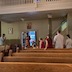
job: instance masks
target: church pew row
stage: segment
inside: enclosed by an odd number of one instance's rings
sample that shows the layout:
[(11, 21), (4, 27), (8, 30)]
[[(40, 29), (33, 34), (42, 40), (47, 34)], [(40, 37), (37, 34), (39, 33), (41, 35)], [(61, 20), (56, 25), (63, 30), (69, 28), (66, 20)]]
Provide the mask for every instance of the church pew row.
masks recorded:
[(2, 63), (1, 61), (0, 66), (0, 72), (72, 72), (72, 64), (65, 64), (51, 63), (32, 63), (18, 62), (4, 62)]
[(2, 60), (4, 55), (1, 51), (0, 54), (0, 63)]
[(72, 53), (72, 49), (46, 49), (48, 50), (40, 49), (37, 50), (35, 49), (28, 50), (29, 49), (25, 50), (20, 50), (21, 53), (31, 53), (29, 52), (34, 53), (36, 52), (37, 53)]
[(7, 45), (3, 46), (0, 46), (0, 63), (2, 61), (3, 57), (3, 56), (8, 55), (8, 51), (10, 47)]
[(72, 53), (13, 53), (12, 56), (17, 56), (20, 57), (18, 56), (29, 57), (72, 57)]
[[(72, 48), (48, 48), (45, 50), (72, 50)], [(30, 48), (23, 49), (26, 50), (44, 50), (44, 48), (35, 48), (33, 49), (32, 47)], [(22, 49), (22, 48), (21, 47), (21, 49)]]
[(0, 52), (4, 51), (5, 50), (5, 46), (0, 46)]
[(4, 45), (6, 46), (0, 46), (0, 52), (5, 51), (3, 50), (7, 50), (11, 47), (8, 45)]
[(16, 56), (18, 57), (14, 56), (7, 56), (9, 57), (4, 57), (3, 60), (5, 62), (32, 62), (45, 63), (72, 63), (72, 57), (28, 57), (18, 56), (20, 57)]

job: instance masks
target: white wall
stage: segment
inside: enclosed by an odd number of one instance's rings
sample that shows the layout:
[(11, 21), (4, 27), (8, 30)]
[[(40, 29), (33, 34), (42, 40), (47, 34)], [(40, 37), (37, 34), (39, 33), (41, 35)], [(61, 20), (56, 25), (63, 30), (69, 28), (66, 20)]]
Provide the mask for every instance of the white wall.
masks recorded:
[[(1, 22), (1, 34), (5, 33), (6, 34), (6, 38), (9, 39), (18, 39), (19, 37), (19, 28), (17, 27), (19, 27), (17, 23), (13, 24), (15, 23), (9, 23)], [(9, 34), (9, 28), (13, 28), (13, 34)]]
[[(20, 32), (25, 31), (34, 30), (37, 31), (37, 38), (41, 37), (44, 38), (45, 38), (48, 33), (48, 20), (31, 20), (33, 21), (28, 21), (22, 22), (19, 24), (20, 30)], [(27, 30), (29, 29), (27, 29), (27, 24), (28, 22), (32, 22), (32, 29)]]
[[(48, 33), (48, 20), (34, 20), (32, 21), (26, 21), (22, 22), (21, 20), (21, 22), (13, 23), (9, 23), (1, 22), (1, 29), (2, 33), (1, 31), (2, 34), (5, 33), (8, 40), (9, 39), (19, 39), (20, 37), (21, 32), (24, 31), (34, 30), (37, 31), (37, 38), (41, 37), (44, 38), (45, 38)], [(27, 29), (27, 24), (28, 22), (32, 22), (32, 29)], [(13, 34), (9, 34), (8, 32), (8, 28), (13, 28)]]
[[(9, 23), (1, 22), (1, 29), (2, 33), (1, 31), (2, 35), (4, 32), (6, 34), (6, 38), (9, 39), (19, 39), (20, 37), (21, 32), (24, 31), (32, 31), (30, 30), (34, 31), (33, 30), (37, 31), (37, 39), (39, 39), (39, 37), (45, 38), (46, 36), (49, 32), (48, 26), (49, 24), (48, 25), (48, 20), (46, 19), (44, 20), (34, 20), (28, 21), (24, 21), (13, 23)], [(56, 29), (63, 19), (57, 19), (59, 18), (55, 19), (52, 19), (52, 31), (54, 31)], [(28, 22), (32, 22), (32, 29), (27, 29), (27, 24)], [(8, 28), (9, 28), (12, 27), (13, 29), (13, 34), (9, 34), (8, 32)]]

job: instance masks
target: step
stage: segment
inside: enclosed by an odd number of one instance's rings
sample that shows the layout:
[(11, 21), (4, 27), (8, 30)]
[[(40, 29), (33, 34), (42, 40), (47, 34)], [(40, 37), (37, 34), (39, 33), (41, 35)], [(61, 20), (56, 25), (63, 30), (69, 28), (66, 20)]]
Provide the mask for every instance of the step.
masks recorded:
[(12, 56), (17, 56), (30, 57), (72, 57), (72, 53), (13, 53)]
[(0, 65), (0, 72), (72, 72), (72, 64), (66, 64), (52, 63), (32, 63), (18, 62), (1, 62)]
[(9, 57), (4, 57), (3, 61), (4, 59), (4, 62), (32, 62), (45, 63), (72, 63), (72, 57), (25, 57), (21, 56), (23, 57), (18, 56), (20, 57), (12, 56), (7, 56)]

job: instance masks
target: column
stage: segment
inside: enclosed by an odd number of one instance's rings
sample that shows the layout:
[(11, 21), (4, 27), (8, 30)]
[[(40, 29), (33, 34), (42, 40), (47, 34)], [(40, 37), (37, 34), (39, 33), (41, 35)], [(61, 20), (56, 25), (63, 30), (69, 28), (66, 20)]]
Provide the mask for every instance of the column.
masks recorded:
[(68, 13), (67, 19), (68, 27), (68, 32), (70, 35), (72, 39), (72, 13)]
[(1, 35), (1, 20), (0, 22), (0, 37)]
[(38, 1), (36, 0), (34, 0), (35, 6), (36, 9), (38, 6)]
[(50, 14), (48, 14), (48, 18), (49, 24), (49, 35), (51, 39), (52, 37), (52, 15)]

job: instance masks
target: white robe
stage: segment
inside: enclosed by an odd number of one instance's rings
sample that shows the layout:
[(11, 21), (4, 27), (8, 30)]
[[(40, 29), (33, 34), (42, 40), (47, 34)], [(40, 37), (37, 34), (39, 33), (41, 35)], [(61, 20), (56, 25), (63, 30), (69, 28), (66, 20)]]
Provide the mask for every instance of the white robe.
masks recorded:
[(61, 48), (62, 50), (64, 43), (64, 39), (63, 35), (59, 34), (57, 34), (54, 38), (55, 48)]
[(66, 48), (72, 48), (72, 39), (68, 38), (66, 41)]

